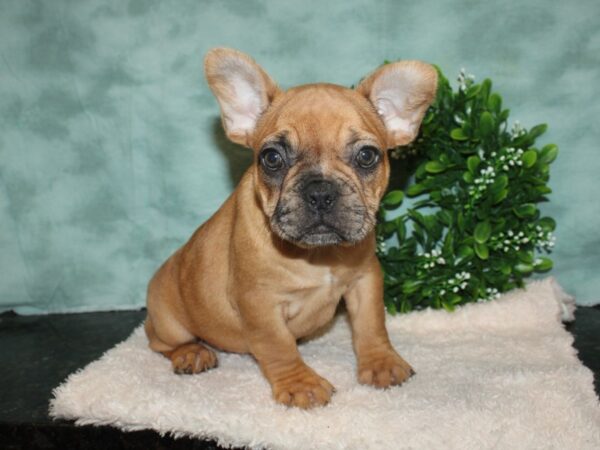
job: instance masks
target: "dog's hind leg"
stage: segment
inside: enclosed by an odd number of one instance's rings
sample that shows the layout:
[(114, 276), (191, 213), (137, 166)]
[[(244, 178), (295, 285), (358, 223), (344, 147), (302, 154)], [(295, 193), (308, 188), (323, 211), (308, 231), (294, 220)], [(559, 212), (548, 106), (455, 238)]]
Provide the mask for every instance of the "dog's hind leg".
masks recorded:
[(149, 284), (147, 300), (148, 314), (145, 323), (145, 331), (148, 338), (150, 348), (170, 359), (175, 373), (182, 374), (198, 373), (217, 366), (217, 358), (214, 351), (201, 343), (197, 339), (182, 322), (185, 317), (185, 311), (178, 309), (179, 304), (178, 299), (179, 292), (171, 277), (173, 260), (169, 259), (159, 270)]
[(166, 357), (171, 360), (173, 371), (178, 374), (195, 374), (216, 367), (218, 362), (217, 357), (214, 351), (196, 340), (194, 336), (183, 333), (179, 336), (182, 342), (175, 345), (172, 333), (169, 345), (158, 337), (150, 316), (148, 316), (145, 323), (145, 330), (149, 340), (149, 344), (150, 348), (162, 354)]

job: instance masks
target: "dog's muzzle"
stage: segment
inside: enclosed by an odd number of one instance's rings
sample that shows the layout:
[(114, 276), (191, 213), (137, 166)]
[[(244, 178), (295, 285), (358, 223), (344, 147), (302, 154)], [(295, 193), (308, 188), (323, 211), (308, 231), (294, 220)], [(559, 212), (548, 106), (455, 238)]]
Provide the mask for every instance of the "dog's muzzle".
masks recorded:
[(303, 247), (311, 247), (342, 244), (353, 244), (365, 236), (367, 228), (365, 222), (368, 221), (366, 210), (360, 199), (351, 188), (335, 180), (313, 175), (305, 178), (287, 191), (282, 197), (271, 220), (271, 225), (274, 232), (284, 239)]

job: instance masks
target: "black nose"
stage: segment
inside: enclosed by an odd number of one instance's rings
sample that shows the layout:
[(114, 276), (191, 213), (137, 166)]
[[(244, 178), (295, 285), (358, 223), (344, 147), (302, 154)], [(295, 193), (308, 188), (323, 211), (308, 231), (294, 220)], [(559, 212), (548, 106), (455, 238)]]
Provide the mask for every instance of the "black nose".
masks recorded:
[(337, 190), (334, 184), (325, 180), (313, 180), (306, 185), (303, 191), (305, 200), (310, 209), (316, 212), (322, 213), (330, 211), (334, 206), (339, 195)]

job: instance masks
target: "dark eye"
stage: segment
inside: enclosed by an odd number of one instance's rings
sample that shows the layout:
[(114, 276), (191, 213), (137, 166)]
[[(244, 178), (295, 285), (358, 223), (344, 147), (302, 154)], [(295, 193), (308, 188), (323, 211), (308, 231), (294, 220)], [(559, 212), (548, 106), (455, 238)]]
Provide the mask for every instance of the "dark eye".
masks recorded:
[(362, 147), (359, 151), (356, 156), (356, 161), (359, 166), (366, 169), (371, 168), (376, 165), (379, 160), (379, 153), (376, 148), (368, 146)]
[(263, 166), (269, 170), (276, 171), (282, 169), (284, 165), (284, 161), (282, 156), (276, 149), (268, 148), (262, 152), (261, 159)]

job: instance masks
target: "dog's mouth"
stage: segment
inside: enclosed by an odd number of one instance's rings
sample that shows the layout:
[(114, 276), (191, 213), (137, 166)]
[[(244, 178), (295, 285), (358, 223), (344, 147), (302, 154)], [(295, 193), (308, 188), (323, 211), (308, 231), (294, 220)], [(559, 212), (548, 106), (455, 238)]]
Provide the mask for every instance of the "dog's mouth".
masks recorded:
[(335, 245), (347, 241), (336, 228), (327, 224), (321, 222), (308, 228), (299, 238), (296, 242), (309, 246), (318, 246)]
[(350, 232), (345, 232), (343, 228), (332, 224), (322, 219), (312, 223), (301, 226), (292, 226), (285, 220), (281, 221), (274, 218), (271, 221), (271, 228), (279, 237), (300, 247), (306, 248), (336, 245), (352, 245), (363, 239), (369, 231), (366, 225), (357, 230)]

